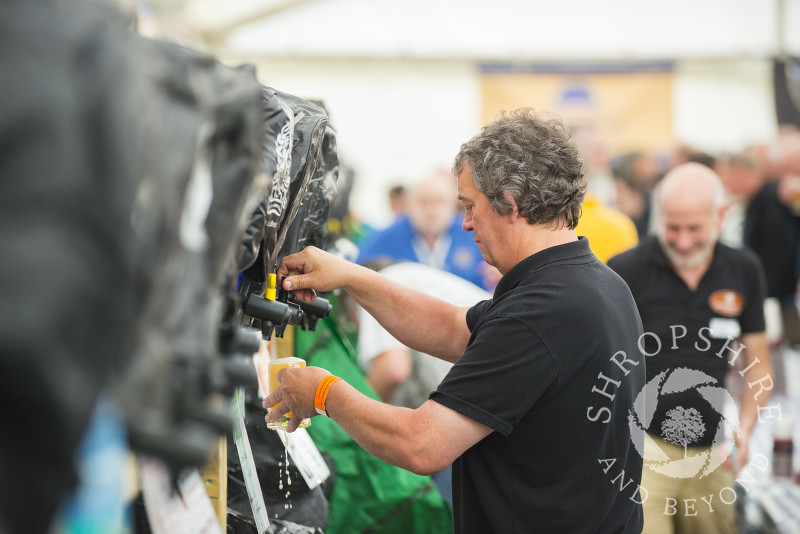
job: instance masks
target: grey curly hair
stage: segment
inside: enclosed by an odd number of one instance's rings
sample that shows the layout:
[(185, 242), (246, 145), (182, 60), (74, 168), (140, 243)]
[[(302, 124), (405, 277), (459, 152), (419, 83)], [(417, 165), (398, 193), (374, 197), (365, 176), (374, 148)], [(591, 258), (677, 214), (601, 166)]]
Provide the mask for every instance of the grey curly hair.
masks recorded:
[(474, 185), (487, 197), (493, 209), (502, 216), (511, 212), (513, 206), (503, 194), (508, 193), (514, 200), (520, 213), (529, 223), (574, 229), (581, 215), (581, 206), (587, 187), (582, 157), (567, 128), (559, 118), (538, 113), (529, 107), (504, 113), (497, 120), (482, 128), (480, 133), (462, 145), (454, 160), (453, 173), (456, 177), (465, 165), (471, 168)]

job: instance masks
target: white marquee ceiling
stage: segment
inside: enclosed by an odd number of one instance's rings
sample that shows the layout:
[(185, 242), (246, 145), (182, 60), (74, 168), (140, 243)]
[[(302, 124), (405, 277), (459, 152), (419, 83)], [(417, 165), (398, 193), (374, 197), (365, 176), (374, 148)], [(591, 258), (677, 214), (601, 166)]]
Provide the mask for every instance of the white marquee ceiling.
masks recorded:
[[(800, 0), (491, 0), (296, 0), (195, 0), (185, 3), (178, 12), (186, 24), (204, 36), (211, 47), (229, 55), (290, 57), (457, 58), (534, 61), (588, 59), (623, 60), (679, 58), (770, 57), (786, 52), (800, 56)], [(169, 3), (177, 0), (152, 0)]]

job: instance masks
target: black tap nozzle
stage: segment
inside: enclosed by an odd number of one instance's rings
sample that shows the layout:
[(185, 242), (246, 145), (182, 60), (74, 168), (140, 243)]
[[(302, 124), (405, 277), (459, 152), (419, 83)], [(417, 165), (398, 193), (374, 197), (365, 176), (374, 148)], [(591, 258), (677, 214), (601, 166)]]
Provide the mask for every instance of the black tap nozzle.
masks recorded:
[(270, 300), (258, 295), (252, 294), (247, 297), (243, 304), (245, 314), (260, 320), (262, 333), (267, 340), (271, 337), (273, 330), (278, 337), (282, 337), (286, 326), (299, 324), (302, 321), (303, 313), (299, 305), (293, 303), (287, 302), (285, 294), (279, 293), (279, 300)]
[(288, 301), (299, 306), (303, 313), (301, 327), (305, 330), (315, 331), (318, 320), (329, 316), (332, 309), (332, 306), (328, 300), (318, 296), (314, 301), (310, 302), (299, 301), (292, 296)]

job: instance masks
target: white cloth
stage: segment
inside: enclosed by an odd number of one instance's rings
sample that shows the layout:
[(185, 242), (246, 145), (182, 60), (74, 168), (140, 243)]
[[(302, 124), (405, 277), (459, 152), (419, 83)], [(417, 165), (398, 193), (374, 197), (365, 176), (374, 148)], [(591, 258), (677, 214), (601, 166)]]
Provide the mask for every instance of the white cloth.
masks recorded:
[[(408, 286), (458, 306), (471, 306), (482, 300), (490, 299), (492, 295), (476, 285), (457, 276), (419, 263), (405, 262), (391, 265), (381, 270), (380, 274), (391, 280)], [(435, 389), (450, 369), (452, 364), (426, 354), (411, 350), (412, 372), (408, 380), (400, 386), (391, 400), (391, 404), (416, 408), (426, 401), (430, 392)], [(359, 309), (358, 363), (367, 373), (375, 357), (391, 349), (404, 346), (379, 325), (377, 321), (364, 310)]]

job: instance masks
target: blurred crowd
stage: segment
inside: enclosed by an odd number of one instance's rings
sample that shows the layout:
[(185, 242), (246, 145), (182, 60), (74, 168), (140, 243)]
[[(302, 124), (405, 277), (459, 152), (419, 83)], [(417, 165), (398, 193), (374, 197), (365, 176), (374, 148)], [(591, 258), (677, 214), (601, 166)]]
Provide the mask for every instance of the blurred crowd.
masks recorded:
[[(647, 235), (655, 232), (653, 194), (661, 179), (668, 171), (683, 163), (695, 162), (715, 170), (726, 190), (726, 205), (719, 241), (734, 248), (749, 247), (761, 258), (767, 278), (769, 300), (781, 313), (768, 315), (768, 331), (773, 344), (800, 345), (800, 322), (796, 304), (800, 288), (800, 128), (782, 124), (774, 138), (755, 143), (736, 151), (713, 153), (682, 143), (669, 153), (655, 153), (644, 150), (614, 152), (597, 128), (580, 126), (573, 129), (573, 138), (581, 150), (589, 186), (577, 232), (588, 237), (594, 253), (603, 261), (634, 246)], [(388, 203), (395, 220), (383, 230), (370, 228), (366, 236), (357, 236), (361, 249), (358, 263), (374, 263), (417, 262), (455, 274), (487, 291), (493, 291), (500, 274), (481, 259), (477, 248), (470, 246), (471, 238), (459, 230), (463, 216), (461, 204), (454, 200), (454, 180), (446, 170), (438, 169), (422, 179), (399, 181), (388, 190)]]

